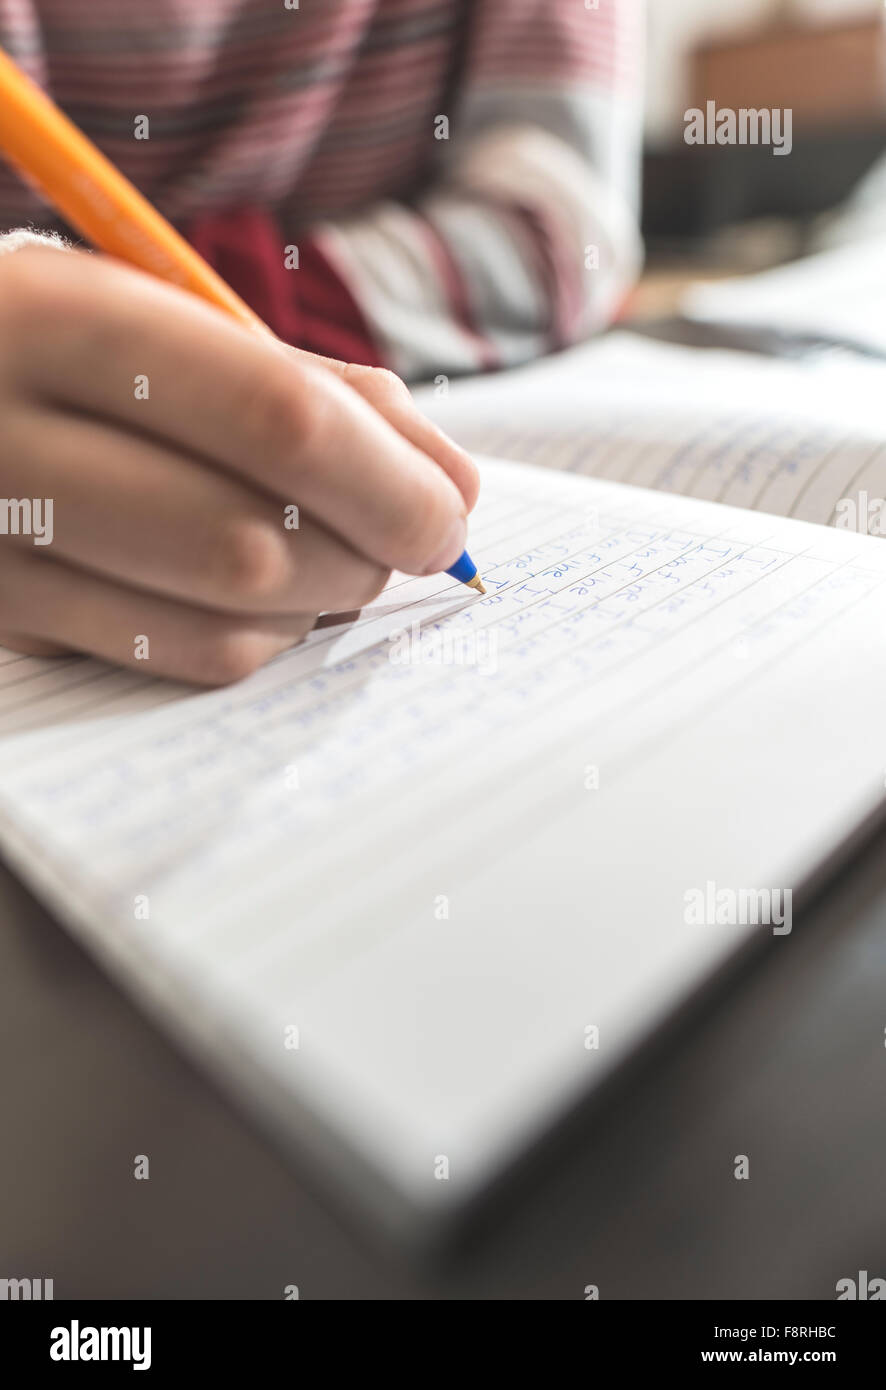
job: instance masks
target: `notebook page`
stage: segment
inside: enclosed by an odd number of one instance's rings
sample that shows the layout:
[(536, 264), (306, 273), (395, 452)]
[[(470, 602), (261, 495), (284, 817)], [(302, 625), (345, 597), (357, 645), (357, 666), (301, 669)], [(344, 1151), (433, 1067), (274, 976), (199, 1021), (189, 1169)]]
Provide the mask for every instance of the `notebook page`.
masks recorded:
[[(760, 927), (686, 923), (683, 893), (698, 884), (798, 887), (883, 800), (885, 653), (870, 635), (883, 629), (886, 548), (869, 539), (601, 482), (489, 462), (470, 544), (490, 591), (484, 600), (441, 578), (398, 577), (355, 623), (331, 624), (236, 688), (195, 694), (92, 663), (3, 660), (0, 690), (0, 843), (20, 871), (91, 948), (226, 1084), (325, 1164), (359, 1162), (358, 1191), (432, 1213), (467, 1198), (578, 1093), (597, 1083), (691, 988)], [(433, 1179), (438, 1154), (452, 1163), (452, 1182)], [(592, 1024), (604, 1040), (590, 1058), (583, 1042)]]
[(872, 502), (886, 498), (886, 424), (881, 410), (886, 367), (856, 360), (811, 363), (775, 361), (737, 352), (690, 349), (618, 334), (507, 374), (448, 381), (415, 392), (423, 409), (470, 450), (817, 522), (849, 521), (872, 534), (880, 511)]

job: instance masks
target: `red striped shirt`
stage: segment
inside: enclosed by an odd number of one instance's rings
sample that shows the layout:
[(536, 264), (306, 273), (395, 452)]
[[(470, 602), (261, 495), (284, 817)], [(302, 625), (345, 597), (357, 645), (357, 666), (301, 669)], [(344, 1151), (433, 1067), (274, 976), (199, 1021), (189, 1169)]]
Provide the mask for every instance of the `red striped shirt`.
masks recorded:
[[(391, 362), (403, 371), (421, 370), (439, 360), (410, 338), (380, 247), (382, 217), (373, 222), (374, 211), (393, 204), (417, 218), (408, 252), (416, 272), (439, 278), (448, 315), (464, 329), (464, 359), (447, 364), (458, 370), (510, 359), (496, 338), (495, 290), (472, 249), (428, 221), (422, 230), (424, 195), (457, 182), (456, 161), (494, 120), (539, 124), (593, 165), (619, 142), (618, 108), (636, 97), (639, 53), (636, 0), (604, 0), (590, 9), (579, 0), (300, 0), (296, 8), (275, 0), (0, 0), (0, 42), (125, 173), (289, 339), (321, 351)], [(525, 259), (549, 305), (538, 325), (540, 347), (556, 319), (558, 340), (575, 319), (576, 268), (563, 263), (579, 251), (562, 228), (576, 213), (549, 182), (543, 209), (515, 196), (512, 209), (531, 224), (537, 252)], [(25, 225), (57, 227), (50, 210), (10, 171), (0, 166), (0, 230)], [(298, 275), (284, 269), (284, 247), (297, 243), (300, 251)], [(497, 218), (497, 235), (513, 235), (513, 217)], [(436, 138), (441, 114), (452, 123), (449, 141)], [(525, 228), (512, 246), (526, 247)], [(404, 253), (398, 242), (391, 265)]]

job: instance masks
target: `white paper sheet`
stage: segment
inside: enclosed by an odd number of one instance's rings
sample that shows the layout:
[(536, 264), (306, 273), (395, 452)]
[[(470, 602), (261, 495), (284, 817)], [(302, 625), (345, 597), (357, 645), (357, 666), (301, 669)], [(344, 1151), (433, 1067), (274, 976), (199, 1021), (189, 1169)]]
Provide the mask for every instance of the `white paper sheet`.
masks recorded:
[(886, 242), (881, 235), (818, 253), (761, 273), (691, 286), (681, 307), (687, 317), (700, 321), (819, 338), (882, 355), (886, 354)]
[(770, 360), (745, 353), (683, 348), (617, 332), (599, 341), (500, 376), (448, 381), (416, 391), (418, 402), (443, 428), (470, 450), (826, 524), (836, 522), (841, 498), (853, 503), (843, 519), (865, 517), (874, 500), (886, 500), (886, 366), (854, 360), (813, 365)]
[(481, 1186), (576, 1098), (591, 1089), (740, 943), (764, 934), (767, 950), (788, 950), (790, 939), (756, 925), (687, 923), (684, 893), (709, 881), (731, 888), (796, 889), (883, 801), (886, 545), (832, 530), (556, 473), (490, 462), (470, 542), (490, 592), (481, 600), (445, 578), (397, 578), (356, 623), (327, 627), (237, 688), (196, 693), (85, 661), (0, 657), (0, 844), (23, 876), (146, 1006), (243, 1100), (390, 1218), (449, 1211)]

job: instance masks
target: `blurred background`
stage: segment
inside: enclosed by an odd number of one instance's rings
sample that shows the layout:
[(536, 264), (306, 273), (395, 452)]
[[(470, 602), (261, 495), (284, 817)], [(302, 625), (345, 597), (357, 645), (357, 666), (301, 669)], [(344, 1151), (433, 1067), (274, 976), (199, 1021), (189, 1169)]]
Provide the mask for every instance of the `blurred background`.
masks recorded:
[[(648, 0), (646, 152), (644, 170), (644, 219), (649, 271), (679, 270), (686, 263), (713, 275), (751, 271), (864, 236), (886, 234), (886, 6), (879, 0)], [(684, 112), (691, 107), (704, 108), (707, 99), (728, 108), (792, 108), (794, 146), (789, 157), (775, 157), (767, 146), (697, 146), (684, 144)]]

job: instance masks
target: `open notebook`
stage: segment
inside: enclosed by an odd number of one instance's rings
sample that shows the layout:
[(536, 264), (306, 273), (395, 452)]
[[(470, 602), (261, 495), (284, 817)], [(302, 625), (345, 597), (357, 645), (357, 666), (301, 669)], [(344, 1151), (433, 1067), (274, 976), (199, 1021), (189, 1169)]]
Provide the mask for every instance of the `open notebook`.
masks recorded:
[[(458, 1210), (639, 1045), (741, 947), (788, 951), (801, 892), (882, 808), (886, 759), (882, 712), (886, 701), (886, 547), (878, 539), (690, 497), (490, 460), (470, 540), (490, 593), (480, 599), (444, 577), (400, 577), (356, 620), (333, 621), (238, 687), (199, 693), (81, 659), (50, 661), (0, 654), (0, 841), (9, 862), (107, 968), (238, 1098), (375, 1214), (413, 1233)], [(709, 496), (732, 475), (735, 487), (764, 487), (823, 518), (864, 462), (852, 437), (799, 440), (796, 424), (770, 419), (766, 454), (759, 429), (741, 445), (725, 423), (704, 442), (700, 426), (673, 449), (642, 420), (598, 423), (589, 412), (570, 464), (591, 460), (634, 477), (686, 478)], [(619, 342), (561, 366), (567, 397), (633, 352)], [(454, 386), (447, 408), (463, 393), (479, 429), (480, 399), (508, 387), (507, 381)], [(533, 397), (524, 380), (510, 409), (510, 430)], [(683, 382), (686, 413), (699, 394), (695, 371)], [(777, 458), (791, 459), (781, 494)], [(546, 385), (557, 423), (555, 372)], [(659, 373), (677, 368), (664, 349)], [(530, 452), (539, 439), (524, 421)]]

